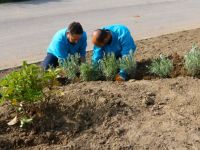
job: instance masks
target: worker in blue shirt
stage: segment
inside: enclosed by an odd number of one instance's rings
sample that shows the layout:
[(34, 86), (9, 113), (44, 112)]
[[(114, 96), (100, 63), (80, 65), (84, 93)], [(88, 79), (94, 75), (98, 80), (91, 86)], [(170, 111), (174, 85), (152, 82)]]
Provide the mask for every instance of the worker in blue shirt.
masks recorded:
[(61, 59), (66, 59), (69, 55), (73, 55), (76, 53), (80, 54), (80, 56), (81, 62), (85, 62), (86, 51), (87, 41), (87, 37), (86, 32), (83, 31), (82, 25), (78, 22), (72, 22), (68, 27), (60, 30), (55, 34), (47, 50), (47, 55), (44, 60), (42, 64), (43, 68), (46, 70), (50, 67), (56, 67), (59, 65), (58, 60)]
[[(117, 59), (118, 58), (123, 57), (127, 55), (132, 51), (134, 52), (136, 50), (136, 46), (129, 30), (126, 26), (118, 24), (116, 24), (114, 25), (106, 26), (101, 29), (97, 29), (97, 30), (93, 32), (92, 39), (92, 43), (94, 44), (93, 53), (92, 59), (93, 63), (98, 63), (105, 55), (110, 53), (114, 53)], [(118, 75), (117, 75), (115, 79), (119, 81), (123, 81), (128, 79), (128, 76), (126, 72), (122, 70), (121, 69)]]

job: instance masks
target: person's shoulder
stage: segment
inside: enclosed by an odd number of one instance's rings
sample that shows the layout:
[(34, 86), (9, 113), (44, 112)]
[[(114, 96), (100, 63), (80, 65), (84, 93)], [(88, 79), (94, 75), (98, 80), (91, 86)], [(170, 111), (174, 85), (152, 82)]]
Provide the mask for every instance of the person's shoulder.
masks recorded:
[(85, 41), (86, 39), (87, 41), (87, 34), (84, 30), (81, 38), (81, 39)]
[(65, 28), (63, 29), (61, 29), (56, 32), (54, 36), (55, 39), (61, 39), (66, 36), (67, 29)]

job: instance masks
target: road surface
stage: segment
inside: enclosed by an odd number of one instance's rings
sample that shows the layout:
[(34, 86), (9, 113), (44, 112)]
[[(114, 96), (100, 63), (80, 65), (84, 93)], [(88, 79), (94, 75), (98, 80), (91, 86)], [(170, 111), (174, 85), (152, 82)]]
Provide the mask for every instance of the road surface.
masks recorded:
[(92, 31), (104, 25), (119, 23), (126, 25), (129, 27), (135, 40), (146, 38), (168, 33), (200, 27), (200, 0), (32, 0), (32, 1), (16, 3), (0, 4), (0, 69), (2, 69), (16, 66), (20, 64), (22, 60), (26, 60), (29, 62), (34, 62), (42, 60), (46, 53), (46, 49), (53, 35), (58, 29), (66, 27), (71, 21), (80, 21), (88, 34), (88, 50), (92, 49), (91, 36)]

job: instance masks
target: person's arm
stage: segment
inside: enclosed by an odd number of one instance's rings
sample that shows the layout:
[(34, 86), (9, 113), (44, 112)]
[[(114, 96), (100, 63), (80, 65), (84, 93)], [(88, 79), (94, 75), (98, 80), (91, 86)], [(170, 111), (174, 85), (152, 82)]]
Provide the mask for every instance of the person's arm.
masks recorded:
[(98, 63), (100, 59), (101, 60), (103, 57), (103, 48), (102, 48), (95, 46), (94, 45), (92, 59), (92, 63)]
[[(122, 35), (121, 40), (120, 38), (122, 48), (121, 55), (123, 57), (124, 57), (130, 54), (131, 49), (133, 53), (134, 52), (136, 48), (136, 46), (132, 37), (129, 31), (126, 32)], [(127, 72), (121, 69), (120, 70), (120, 71), (116, 77), (115, 80), (118, 81), (123, 81), (128, 80), (128, 76)]]

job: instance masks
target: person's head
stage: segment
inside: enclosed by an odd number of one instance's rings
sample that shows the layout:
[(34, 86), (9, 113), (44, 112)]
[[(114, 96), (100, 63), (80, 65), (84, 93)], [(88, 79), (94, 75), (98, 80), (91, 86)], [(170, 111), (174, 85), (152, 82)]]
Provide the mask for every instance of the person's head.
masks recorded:
[(98, 29), (94, 31), (92, 35), (92, 43), (97, 46), (100, 47), (102, 47), (108, 44), (110, 41), (112, 37), (111, 33), (110, 32), (110, 31), (102, 29)]
[(73, 22), (68, 26), (67, 37), (70, 43), (77, 43), (80, 39), (83, 33), (83, 29), (81, 24), (78, 22)]

